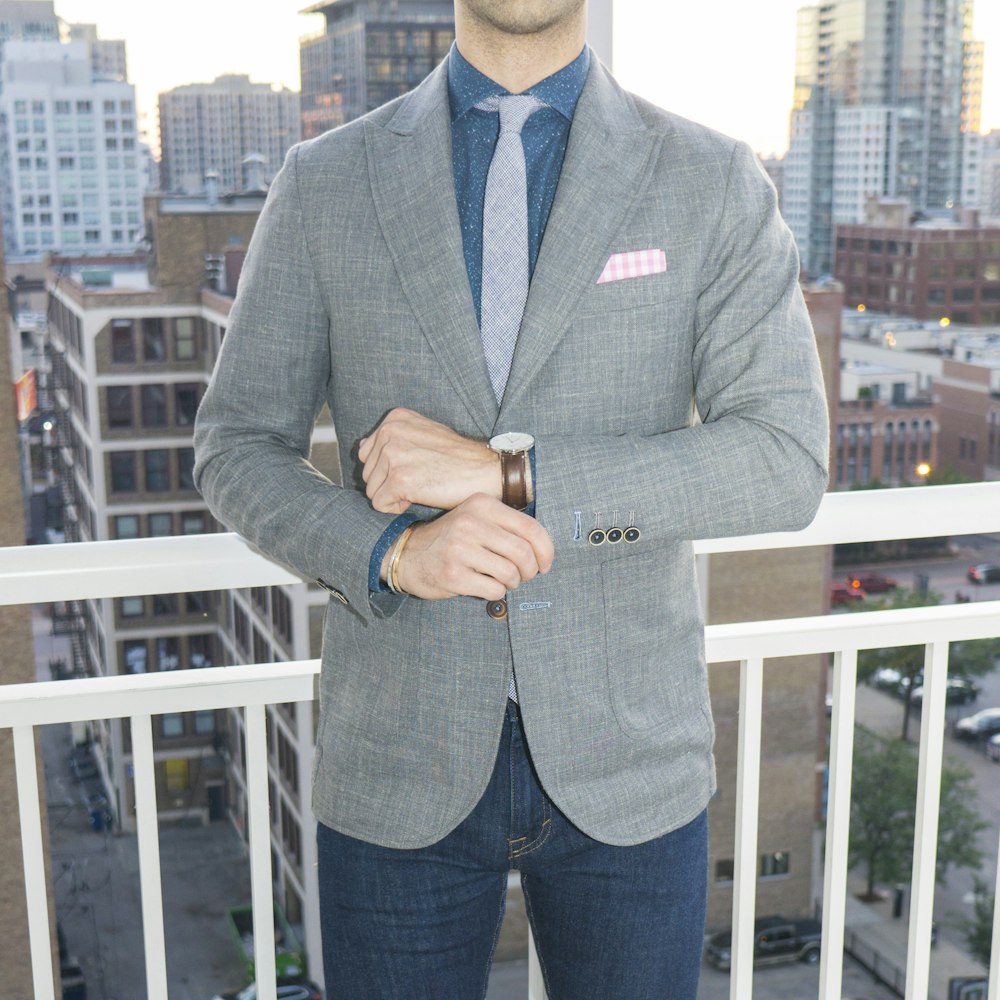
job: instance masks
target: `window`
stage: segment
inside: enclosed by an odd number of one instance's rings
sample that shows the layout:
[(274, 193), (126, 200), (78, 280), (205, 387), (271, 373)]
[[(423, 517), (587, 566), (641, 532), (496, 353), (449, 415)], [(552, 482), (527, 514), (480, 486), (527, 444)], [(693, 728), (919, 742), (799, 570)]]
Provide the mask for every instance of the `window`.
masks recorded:
[(167, 426), (166, 387), (162, 384), (141, 385), (141, 402), (142, 424), (144, 428), (154, 428)]
[(205, 513), (200, 511), (181, 512), (181, 533), (186, 535), (197, 534), (201, 534), (206, 532), (207, 525)]
[(123, 659), (127, 672), (133, 674), (147, 672), (147, 648), (145, 640), (128, 640), (123, 643)]
[(120, 515), (113, 518), (114, 528), (114, 534), (117, 539), (131, 539), (139, 537), (139, 519), (137, 515)]
[(212, 667), (214, 661), (213, 650), (213, 637), (209, 634), (193, 635), (188, 637), (190, 664), (192, 668)]
[[(165, 760), (164, 765), (164, 772), (166, 789), (167, 793), (179, 794), (189, 790), (189, 761), (185, 758)], [(175, 735), (167, 732), (167, 716), (164, 716), (163, 736)], [(181, 731), (179, 735), (183, 735), (183, 719), (181, 719)]]
[(760, 877), (763, 878), (785, 876), (789, 875), (789, 854), (786, 852), (775, 852), (760, 855)]
[(178, 612), (178, 599), (176, 594), (162, 594), (153, 596), (153, 613), (160, 616), (171, 615), (176, 615)]
[(164, 449), (151, 449), (144, 452), (145, 488), (147, 492), (166, 492), (170, 490), (170, 478), (168, 462), (168, 452)]
[(76, 103), (76, 109), (78, 114), (90, 114), (92, 111), (92, 103), (88, 100), (78, 100)]
[(172, 535), (173, 531), (172, 522), (172, 515), (168, 512), (150, 513), (148, 520), (149, 532), (150, 537), (159, 537)]
[(734, 859), (724, 859), (717, 862), (715, 868), (715, 882), (720, 883), (732, 882), (734, 879)]
[(112, 361), (116, 363), (134, 363), (136, 359), (133, 322), (129, 320), (113, 320), (111, 326), (112, 352)]
[(106, 399), (108, 426), (111, 430), (132, 428), (134, 423), (133, 408), (133, 395), (131, 386), (109, 386), (106, 390)]
[(193, 425), (199, 401), (199, 386), (195, 384), (177, 384), (174, 388), (176, 423), (181, 426), (189, 426)]
[(180, 490), (195, 490), (193, 470), (194, 470), (195, 457), (193, 448), (182, 448), (177, 450), (178, 478), (178, 485)]
[(180, 665), (179, 640), (175, 637), (161, 637), (156, 640), (157, 669), (163, 671), (170, 671), (178, 669)]
[(144, 615), (144, 602), (142, 597), (133, 597), (120, 598), (120, 604), (119, 609), (122, 617), (137, 617)]
[(143, 352), (143, 360), (149, 362), (161, 362), (166, 360), (166, 347), (162, 320), (158, 318), (147, 318), (142, 320)]
[(136, 491), (136, 456), (134, 451), (117, 451), (110, 453), (111, 487), (112, 493), (131, 493)]
[(197, 347), (194, 318), (189, 317), (181, 317), (174, 320), (174, 341), (175, 359), (179, 361), (196, 360), (197, 356)]
[(203, 616), (207, 616), (211, 606), (211, 597), (209, 592), (190, 592), (185, 595), (185, 612), (191, 614), (199, 614)]
[(174, 737), (183, 736), (184, 732), (184, 721), (182, 713), (168, 713), (161, 716), (161, 732), (164, 737)]
[(211, 710), (194, 712), (194, 730), (197, 735), (209, 735), (214, 733), (216, 728), (216, 721), (215, 712)]

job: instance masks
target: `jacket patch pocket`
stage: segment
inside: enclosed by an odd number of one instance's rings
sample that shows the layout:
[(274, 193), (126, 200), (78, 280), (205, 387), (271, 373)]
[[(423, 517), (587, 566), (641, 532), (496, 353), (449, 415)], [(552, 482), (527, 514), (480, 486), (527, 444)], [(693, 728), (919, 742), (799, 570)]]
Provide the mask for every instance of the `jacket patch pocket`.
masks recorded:
[(607, 562), (602, 568), (608, 682), (611, 704), (620, 727), (627, 735), (669, 727), (681, 746), (697, 744), (703, 736), (708, 697), (703, 648), (703, 627), (692, 565), (672, 552), (657, 549)]

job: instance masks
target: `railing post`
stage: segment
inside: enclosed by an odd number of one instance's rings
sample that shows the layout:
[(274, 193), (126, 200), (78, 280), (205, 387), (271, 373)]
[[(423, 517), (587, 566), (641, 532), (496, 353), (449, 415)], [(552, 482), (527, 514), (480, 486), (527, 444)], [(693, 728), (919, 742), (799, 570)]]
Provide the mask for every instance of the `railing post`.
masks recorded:
[(529, 975), (528, 990), (528, 1000), (547, 1000), (547, 995), (534, 941), (533, 935), (529, 926), (528, 935), (528, 971)]
[(988, 1000), (1000, 1000), (1000, 843), (998, 843), (998, 862), (996, 883), (994, 887), (994, 905), (990, 971), (988, 983)]
[(131, 727), (133, 762), (133, 783), (135, 793), (143, 930), (146, 966), (146, 983), (148, 1000), (168, 1000), (163, 909), (153, 746), (152, 739), (152, 721), (149, 713), (132, 715)]
[(267, 748), (264, 704), (245, 706), (245, 737), (246, 741), (248, 816), (255, 968), (258, 997), (276, 996), (276, 973), (272, 876), (270, 864), (270, 830), (267, 773)]
[(914, 838), (911, 900), (906, 977), (906, 1000), (924, 1000), (928, 997), (931, 929), (936, 875), (936, 863), (940, 796), (943, 760), (943, 748), (949, 643), (945, 640), (928, 644), (925, 655), (916, 815)]
[(753, 959), (759, 801), (759, 776), (763, 679), (763, 658), (757, 658), (741, 661), (735, 835), (733, 918), (731, 945), (730, 1000), (750, 1000), (752, 993)]
[(857, 651), (849, 648), (834, 655), (834, 683), (828, 789), (820, 978), (820, 1000), (841, 1000), (850, 816), (853, 744), (857, 671)]
[(45, 873), (44, 852), (33, 726), (14, 726), (13, 736), (27, 911), (34, 994), (34, 1000), (54, 1000), (54, 987), (48, 902)]

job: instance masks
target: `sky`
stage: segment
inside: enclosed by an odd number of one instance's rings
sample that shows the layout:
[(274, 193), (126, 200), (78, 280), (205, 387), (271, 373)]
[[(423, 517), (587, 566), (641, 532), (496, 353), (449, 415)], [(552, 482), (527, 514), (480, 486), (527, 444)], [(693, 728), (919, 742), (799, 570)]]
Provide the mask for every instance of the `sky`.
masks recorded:
[[(615, 0), (613, 70), (623, 85), (662, 107), (744, 140), (762, 154), (785, 151), (794, 72), (795, 14), (802, 0)], [(245, 0), (172, 0), (153, 9), (143, 0), (55, 0), (56, 13), (67, 21), (97, 23), (101, 38), (125, 38), (130, 73), (150, 143), (157, 147), (156, 94), (184, 83), (208, 81), (223, 73), (248, 73), (253, 81), (299, 88), (298, 38), (323, 30), (322, 16), (299, 14), (309, 0), (271, 0), (249, 6)], [(1000, 128), (1000, 1), (976, 0), (974, 36), (986, 43), (982, 129)]]

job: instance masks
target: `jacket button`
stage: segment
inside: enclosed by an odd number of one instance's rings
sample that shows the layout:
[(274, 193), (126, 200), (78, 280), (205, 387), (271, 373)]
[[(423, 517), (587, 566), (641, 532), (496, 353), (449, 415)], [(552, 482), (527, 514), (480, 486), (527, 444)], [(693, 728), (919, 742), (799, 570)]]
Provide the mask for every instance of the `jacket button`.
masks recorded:
[(507, 604), (505, 600), (499, 600), (497, 601), (491, 601), (487, 602), (486, 607), (487, 612), (490, 617), (496, 620), (503, 620), (507, 615)]

